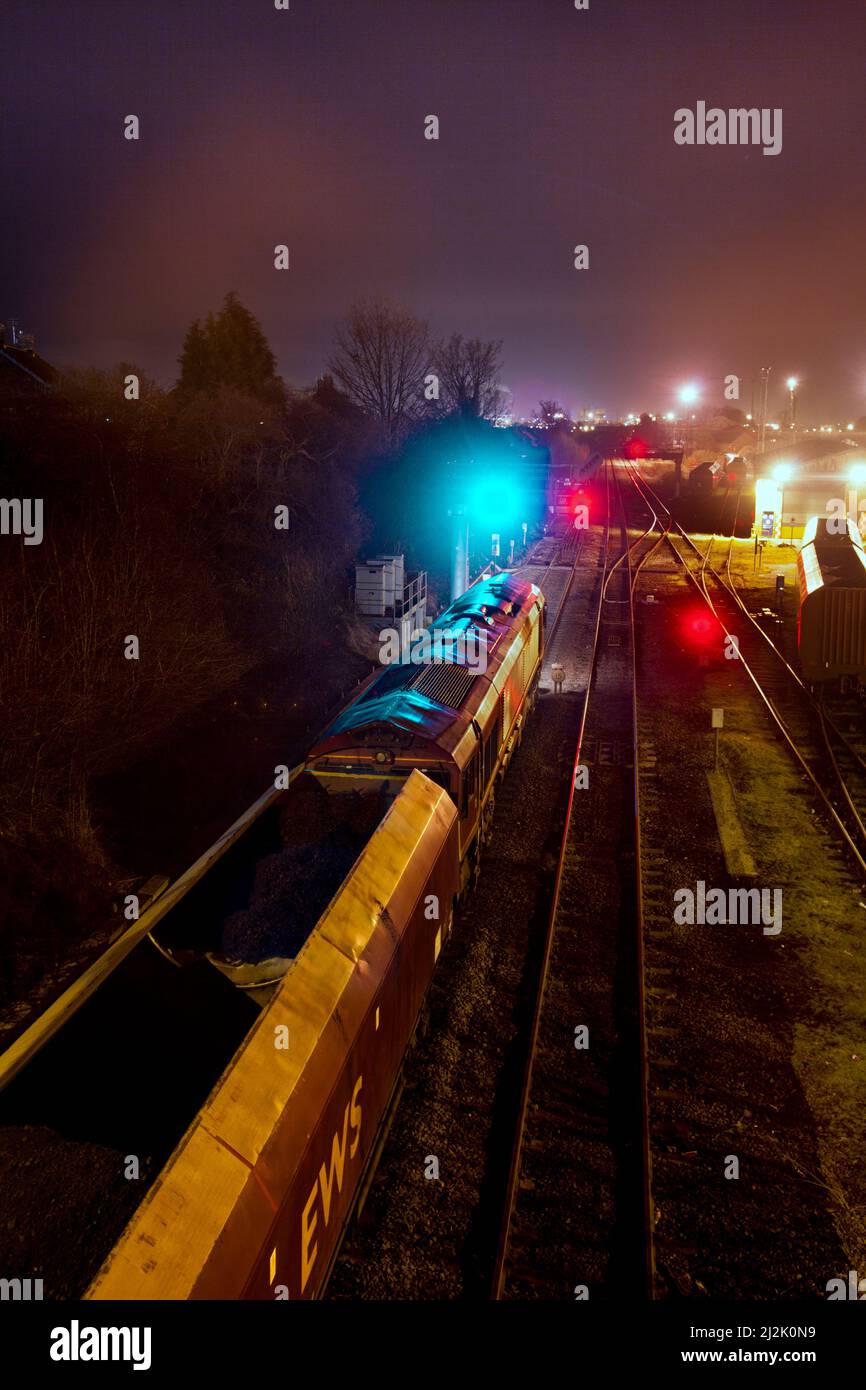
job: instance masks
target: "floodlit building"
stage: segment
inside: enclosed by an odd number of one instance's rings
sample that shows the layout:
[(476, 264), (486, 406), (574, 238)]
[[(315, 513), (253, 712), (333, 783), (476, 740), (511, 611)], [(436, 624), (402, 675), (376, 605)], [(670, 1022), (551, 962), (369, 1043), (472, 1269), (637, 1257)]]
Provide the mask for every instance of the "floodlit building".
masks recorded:
[(847, 516), (866, 535), (866, 449), (859, 440), (844, 436), (829, 439), (826, 435), (822, 438), (803, 439), (754, 458), (755, 508), (753, 535), (768, 543), (799, 543), (802, 539), (805, 525), (810, 517)]

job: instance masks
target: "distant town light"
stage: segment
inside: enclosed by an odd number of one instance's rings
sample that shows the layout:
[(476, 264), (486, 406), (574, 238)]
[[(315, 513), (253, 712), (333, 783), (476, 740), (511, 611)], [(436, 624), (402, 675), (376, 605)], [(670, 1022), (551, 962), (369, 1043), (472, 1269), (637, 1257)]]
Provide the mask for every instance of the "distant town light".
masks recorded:
[(849, 422), (846, 426), (847, 431), (851, 431), (855, 428), (853, 422)]
[(664, 417), (666, 421), (671, 422), (675, 421), (675, 414), (671, 411), (666, 412)]

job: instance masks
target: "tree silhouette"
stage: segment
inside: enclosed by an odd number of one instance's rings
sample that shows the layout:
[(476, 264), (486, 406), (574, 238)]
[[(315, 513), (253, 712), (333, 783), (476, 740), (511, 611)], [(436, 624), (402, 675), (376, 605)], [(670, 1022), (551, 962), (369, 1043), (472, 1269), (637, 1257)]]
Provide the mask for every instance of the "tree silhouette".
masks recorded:
[(549, 427), (562, 424), (570, 426), (570, 420), (568, 413), (557, 399), (542, 399), (539, 403), (539, 415), (542, 421)]
[(338, 328), (328, 367), (352, 402), (378, 424), (387, 445), (397, 442), (420, 412), (424, 403), (424, 378), (428, 360), (428, 327), (408, 310), (379, 295), (356, 302), (351, 308), (344, 324)]
[(177, 389), (184, 395), (215, 395), (227, 387), (270, 403), (279, 403), (284, 397), (283, 383), (276, 373), (276, 360), (258, 321), (241, 303), (235, 292), (230, 291), (217, 315), (209, 313), (203, 325), (196, 319), (188, 329), (179, 361), (181, 372)]
[(438, 376), (440, 385), (439, 409), (442, 414), (457, 414), (465, 418), (480, 418), (495, 419), (500, 412), (503, 396), (498, 381), (501, 364), (502, 341), (464, 340), (461, 334), (452, 334), (449, 339), (438, 342), (433, 349), (431, 361), (432, 370)]

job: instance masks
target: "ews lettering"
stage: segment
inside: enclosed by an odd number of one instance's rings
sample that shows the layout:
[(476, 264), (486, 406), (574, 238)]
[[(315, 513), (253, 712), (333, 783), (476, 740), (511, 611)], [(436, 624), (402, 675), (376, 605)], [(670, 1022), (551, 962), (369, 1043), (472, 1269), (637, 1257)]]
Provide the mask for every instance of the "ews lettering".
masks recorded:
[[(359, 1148), (362, 1110), (357, 1100), (362, 1087), (363, 1078), (359, 1076), (355, 1084), (350, 1102), (346, 1105), (342, 1126), (333, 1134), (328, 1165), (322, 1164), (301, 1215), (301, 1293), (303, 1293), (317, 1258), (319, 1248), (317, 1234), (320, 1198), (324, 1227), (328, 1227), (335, 1189), (338, 1195), (342, 1190), (348, 1146), (348, 1159), (354, 1158)], [(350, 1129), (354, 1137), (348, 1144)]]

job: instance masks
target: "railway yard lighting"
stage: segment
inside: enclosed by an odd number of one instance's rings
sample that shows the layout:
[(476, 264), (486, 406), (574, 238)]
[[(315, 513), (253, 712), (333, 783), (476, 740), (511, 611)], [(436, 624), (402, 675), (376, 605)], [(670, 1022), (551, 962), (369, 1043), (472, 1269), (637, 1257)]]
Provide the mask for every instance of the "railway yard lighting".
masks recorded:
[[(779, 511), (780, 539), (783, 539), (784, 511), (784, 486), (794, 477), (795, 469), (791, 463), (782, 462), (776, 465), (772, 473), (773, 478), (779, 485), (780, 490)], [(793, 518), (791, 518), (792, 534), (793, 532)]]

